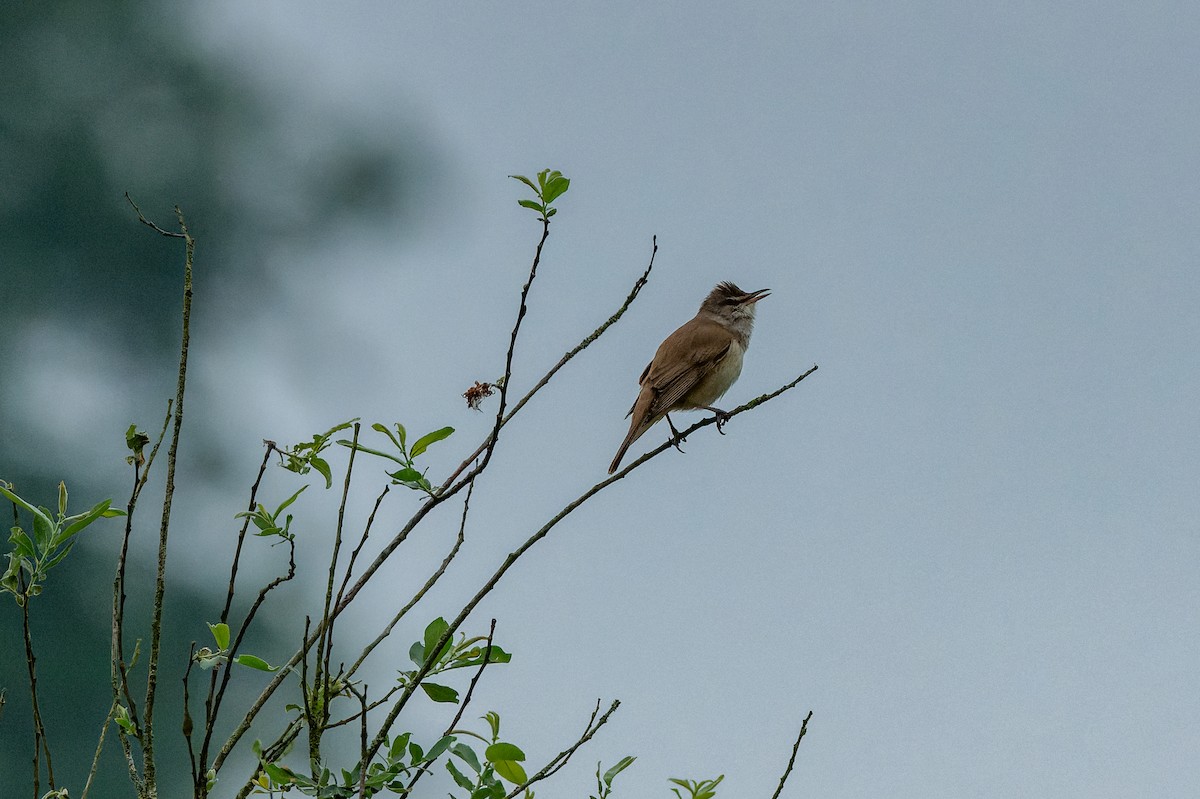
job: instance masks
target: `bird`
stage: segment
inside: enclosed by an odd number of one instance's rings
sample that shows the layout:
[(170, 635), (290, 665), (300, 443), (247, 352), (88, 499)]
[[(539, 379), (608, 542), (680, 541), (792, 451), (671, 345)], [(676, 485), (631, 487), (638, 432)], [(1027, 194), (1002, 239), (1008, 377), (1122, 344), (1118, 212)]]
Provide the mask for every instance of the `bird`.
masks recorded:
[(718, 284), (703, 301), (696, 315), (666, 338), (639, 378), (641, 389), (627, 417), (631, 417), (630, 427), (609, 468), (609, 474), (615, 473), (628, 448), (652, 426), (665, 416), (677, 443), (679, 435), (667, 414), (679, 410), (709, 410), (717, 414), (718, 431), (729, 414), (713, 406), (739, 377), (752, 330), (757, 302), (770, 294), (769, 288), (747, 293), (728, 280)]

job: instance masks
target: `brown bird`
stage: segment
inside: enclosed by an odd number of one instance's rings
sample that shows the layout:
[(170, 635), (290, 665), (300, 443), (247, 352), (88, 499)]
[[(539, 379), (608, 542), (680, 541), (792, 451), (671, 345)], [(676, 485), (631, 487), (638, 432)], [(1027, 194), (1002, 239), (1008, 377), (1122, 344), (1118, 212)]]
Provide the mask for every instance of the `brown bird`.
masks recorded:
[(679, 436), (668, 415), (671, 411), (702, 409), (713, 411), (718, 416), (718, 431), (727, 413), (712, 406), (737, 380), (752, 330), (756, 302), (769, 295), (769, 288), (746, 293), (730, 282), (722, 282), (715, 287), (702, 303), (696, 316), (675, 331), (664, 340), (639, 379), (641, 390), (627, 417), (632, 417), (629, 430), (609, 469), (610, 475), (616, 471), (629, 446), (665, 416), (675, 438)]

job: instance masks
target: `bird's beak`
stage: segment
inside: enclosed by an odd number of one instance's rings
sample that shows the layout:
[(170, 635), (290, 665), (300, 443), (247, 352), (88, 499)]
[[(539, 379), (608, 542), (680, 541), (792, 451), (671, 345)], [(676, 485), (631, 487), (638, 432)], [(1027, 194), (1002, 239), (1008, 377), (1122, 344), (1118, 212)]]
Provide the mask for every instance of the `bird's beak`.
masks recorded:
[(742, 299), (741, 304), (748, 305), (755, 303), (764, 298), (770, 294), (770, 289), (763, 289), (747, 294), (744, 299)]

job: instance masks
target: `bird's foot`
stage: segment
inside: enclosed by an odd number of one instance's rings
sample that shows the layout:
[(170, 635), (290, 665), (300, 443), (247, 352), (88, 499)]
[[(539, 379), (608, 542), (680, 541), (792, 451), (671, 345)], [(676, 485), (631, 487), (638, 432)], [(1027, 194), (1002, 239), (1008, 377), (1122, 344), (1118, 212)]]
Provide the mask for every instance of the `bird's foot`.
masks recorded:
[(670, 442), (681, 454), (685, 454), (679, 444), (686, 440), (684, 436), (676, 429), (670, 419), (669, 415), (665, 415), (665, 417), (672, 433), (672, 437)]
[(705, 409), (712, 411), (715, 415), (717, 430), (721, 435), (725, 435), (723, 427), (728, 422), (731, 417), (730, 413), (714, 407), (708, 407)]

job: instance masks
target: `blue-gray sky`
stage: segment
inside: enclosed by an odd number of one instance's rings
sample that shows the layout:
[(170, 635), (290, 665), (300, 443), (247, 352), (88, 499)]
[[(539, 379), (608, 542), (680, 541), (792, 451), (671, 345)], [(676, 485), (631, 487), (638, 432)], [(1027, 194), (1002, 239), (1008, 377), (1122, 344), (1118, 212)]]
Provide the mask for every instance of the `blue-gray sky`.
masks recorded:
[[(199, 414), (226, 420), (224, 445), (252, 465), (258, 439), (297, 440), (350, 416), (460, 431), (430, 455), (436, 473), (470, 452), (489, 424), (456, 400), (471, 381), (496, 377), (520, 283), (539, 229), (507, 174), (554, 167), (571, 177), (536, 286), (514, 383), (522, 389), (616, 307), (660, 241), (654, 276), (628, 317), (537, 399), (508, 433), (492, 482), (480, 486), (463, 564), (437, 598), (449, 607), (543, 520), (605, 473), (646, 360), (719, 279), (769, 289), (732, 405), (776, 387), (816, 363), (821, 369), (792, 392), (729, 425), (725, 438), (709, 427), (574, 514), (511, 572), (474, 622), (497, 616), (499, 639), (518, 657), (486, 677), (478, 709), (499, 709), (507, 732), (536, 759), (553, 755), (581, 728), (595, 698), (621, 698), (623, 709), (546, 795), (586, 795), (593, 763), (638, 754), (616, 795), (666, 796), (666, 777), (727, 775), (720, 796), (770, 796), (804, 713), (815, 712), (788, 793), (795, 796), (1188, 796), (1197, 784), (1200, 550), (1197, 526), (1200, 149), (1200, 11), (1188, 4), (721, 3), (349, 4), (222, 2), (189, 11), (195, 48), (283, 110), (298, 152), (320, 150), (305, 120), (343, 115), (378, 137), (414, 133), (430, 142), (423, 194), (394, 227), (346, 222), (320, 245), (271, 242), (264, 257), (277, 285), (268, 299), (247, 300), (240, 323), (196, 334)], [(426, 546), (434, 559), (452, 535), (452, 511)], [(249, 153), (244, 192), (264, 192)], [(314, 305), (323, 315), (309, 328), (288, 324)], [(655, 429), (632, 449), (636, 455), (666, 435)], [(267, 375), (273, 390), (246, 390)], [(201, 550), (180, 534), (181, 554)]]

